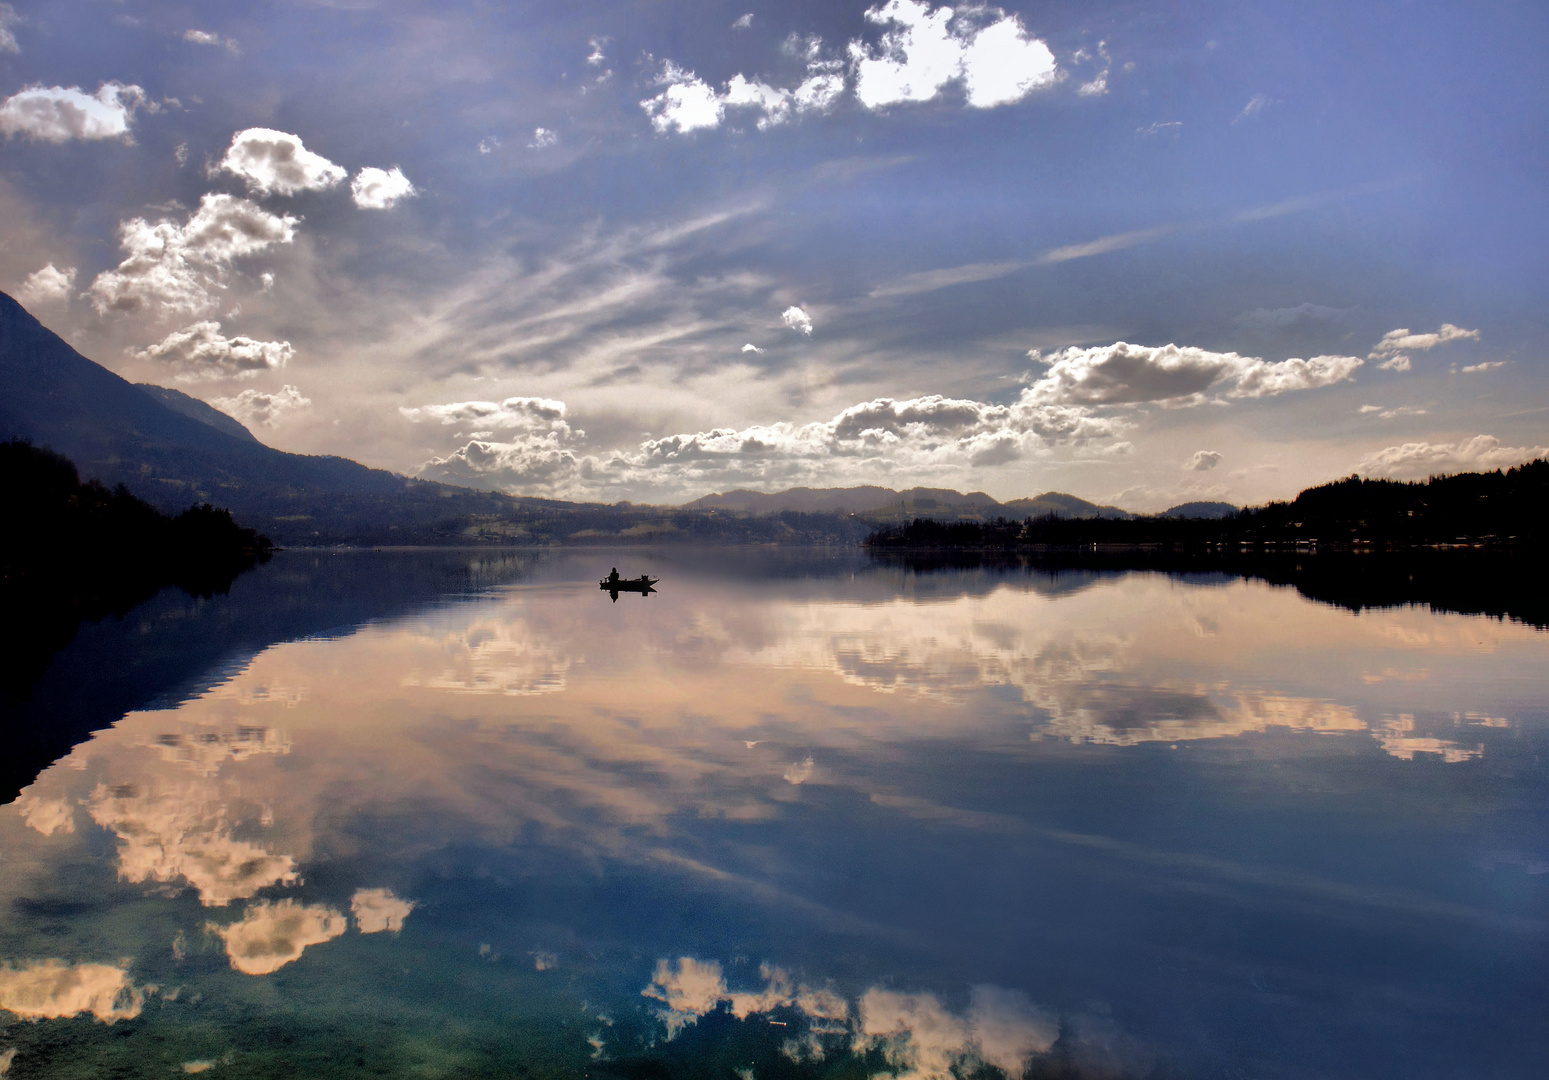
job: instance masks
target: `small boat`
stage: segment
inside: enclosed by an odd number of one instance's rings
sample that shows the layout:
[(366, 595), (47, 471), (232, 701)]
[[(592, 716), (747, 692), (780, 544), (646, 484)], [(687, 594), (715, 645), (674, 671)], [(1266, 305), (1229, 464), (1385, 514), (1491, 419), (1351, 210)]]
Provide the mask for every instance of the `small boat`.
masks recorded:
[(636, 578), (624, 578), (611, 575), (599, 580), (599, 589), (610, 593), (616, 602), (618, 592), (637, 592), (643, 595), (648, 595), (653, 591), (653, 587), (661, 579), (653, 578), (648, 575), (641, 575)]

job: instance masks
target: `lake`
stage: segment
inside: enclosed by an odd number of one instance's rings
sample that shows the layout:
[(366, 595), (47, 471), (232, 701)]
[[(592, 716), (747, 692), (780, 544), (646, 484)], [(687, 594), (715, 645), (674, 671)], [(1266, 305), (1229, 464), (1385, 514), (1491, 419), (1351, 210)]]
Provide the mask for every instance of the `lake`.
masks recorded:
[[(1519, 622), (1406, 607), (1355, 613), (1242, 577), (1001, 567), (910, 569), (847, 551), (285, 552), (214, 599), (165, 593), (123, 619), (83, 627), (32, 693), (33, 719), (100, 730), (45, 768), (0, 815), (0, 1074), (23, 1077), (551, 1077), (737, 1080), (988, 1077), (1542, 1077), (1549, 1047), (1549, 634)], [(610, 597), (596, 585), (609, 568), (661, 577), (656, 594)]]

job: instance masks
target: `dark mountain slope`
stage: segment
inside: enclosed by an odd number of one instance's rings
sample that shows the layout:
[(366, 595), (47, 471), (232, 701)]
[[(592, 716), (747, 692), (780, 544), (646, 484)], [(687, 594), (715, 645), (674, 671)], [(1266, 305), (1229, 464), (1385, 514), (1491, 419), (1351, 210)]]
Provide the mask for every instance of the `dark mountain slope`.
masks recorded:
[(242, 440), (256, 443), (258, 441), (246, 427), (229, 415), (196, 398), (177, 390), (146, 383), (138, 383), (136, 387), (174, 411), (201, 422)]
[(511, 515), (518, 502), (506, 496), (413, 480), (338, 457), (289, 454), (266, 446), (201, 412), (202, 405), (174, 391), (148, 392), (80, 355), (8, 296), (0, 292), (0, 438), (22, 437), (71, 457), (84, 477), (120, 484), (162, 510), (175, 512), (202, 501), (231, 509), (238, 519), (281, 542), (421, 542), (456, 539), (471, 520)]

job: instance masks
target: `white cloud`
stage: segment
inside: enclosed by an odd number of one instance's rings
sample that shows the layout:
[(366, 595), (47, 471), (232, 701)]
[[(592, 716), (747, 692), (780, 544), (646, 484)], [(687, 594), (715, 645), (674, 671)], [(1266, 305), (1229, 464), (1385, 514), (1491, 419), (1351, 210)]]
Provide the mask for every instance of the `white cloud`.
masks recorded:
[(782, 313), (781, 318), (784, 325), (805, 335), (810, 336), (813, 332), (813, 324), (809, 315), (800, 306), (791, 306)]
[(492, 153), (500, 144), (498, 137), (493, 135), (483, 138), (477, 145), (478, 152), (482, 155), (486, 155)]
[(856, 39), (848, 45), (858, 98), (866, 107), (875, 109), (899, 103), (930, 101), (952, 82), (962, 80), (970, 106), (985, 108), (1017, 102), (1037, 88), (1056, 82), (1058, 74), (1053, 54), (1042, 41), (1028, 36), (1018, 16), (997, 8), (969, 9), (959, 16), (950, 6), (931, 9), (928, 3), (911, 0), (891, 0), (866, 11), (867, 21), (886, 27), (875, 49)]
[(1025, 262), (977, 263), (942, 269), (911, 273), (884, 283), (871, 290), (868, 295), (874, 299), (923, 293), (962, 284), (966, 284), (999, 278), (1015, 272), (1027, 266)]
[(71, 1017), (87, 1013), (108, 1024), (138, 1016), (144, 1007), (145, 991), (135, 987), (126, 969), (121, 966), (93, 963), (73, 964), (60, 959), (25, 961), (18, 968), (7, 964), (0, 967), (0, 1008), (28, 1020)]
[(1307, 360), (1296, 358), (1278, 362), (1175, 345), (1148, 347), (1119, 342), (1105, 346), (1068, 349), (1045, 356), (1034, 351), (1028, 355), (1050, 367), (1025, 393), (1033, 403), (1087, 406), (1121, 405), (1153, 402), (1171, 405), (1192, 405), (1202, 402), (1207, 391), (1233, 383), (1228, 396), (1254, 398), (1330, 385), (1347, 379), (1363, 362), (1357, 357), (1320, 356)]
[(764, 83), (750, 81), (738, 73), (728, 82), (726, 90), (719, 99), (726, 108), (751, 108), (763, 113), (755, 122), (760, 131), (782, 123), (790, 117), (793, 107), (793, 94), (789, 91), (781, 90)]
[(1170, 224), (1101, 237), (1092, 241), (1062, 246), (1046, 252), (1038, 261), (1043, 264), (1052, 264), (1109, 253), (1146, 243), (1178, 232), (1178, 226)]
[(101, 85), (93, 97), (78, 87), (32, 85), (0, 102), (0, 132), (8, 137), (19, 135), (56, 143), (77, 139), (88, 140), (127, 137), (135, 109), (147, 103), (147, 96), (140, 86), (108, 82)]
[(1415, 334), (1404, 328), (1393, 330), (1384, 335), (1368, 356), (1369, 360), (1378, 361), (1379, 369), (1403, 372), (1411, 370), (1411, 359), (1408, 353), (1415, 351), (1427, 351), (1439, 345), (1458, 340), (1468, 339), (1479, 340), (1479, 330), (1466, 330), (1449, 323), (1443, 323), (1436, 332)]
[(1156, 121), (1145, 127), (1135, 129), (1136, 133), (1143, 136), (1153, 136), (1161, 134), (1179, 135), (1184, 122), (1178, 121)]
[(23, 21), (17, 14), (12, 6), (7, 3), (0, 3), (0, 53), (8, 52), (19, 55), (20, 49), (17, 40), (10, 28), (19, 24)]
[(1295, 326), (1343, 321), (1359, 311), (1359, 307), (1338, 308), (1306, 302), (1296, 306), (1273, 309), (1259, 308), (1236, 316), (1234, 322), (1247, 329), (1262, 332), (1282, 331)]
[(801, 762), (793, 763), (784, 770), (782, 776), (785, 781), (795, 786), (803, 784), (811, 779), (815, 773), (815, 763), (812, 756), (808, 755)]
[(718, 127), (724, 116), (724, 103), (711, 86), (693, 73), (667, 61), (657, 81), (666, 87), (659, 95), (640, 102), (656, 131), (663, 133), (675, 131), (679, 134)]
[(533, 141), (527, 144), (529, 149), (542, 150), (556, 145), (559, 140), (557, 133), (544, 127), (534, 128)]
[(351, 183), (351, 194), (356, 206), (365, 209), (389, 209), (403, 199), (415, 196), (418, 191), (398, 167), (394, 166), (388, 170), (372, 167), (366, 167), (359, 170)]
[(741, 348), (740, 352), (745, 353), (750, 353), (760, 354), (764, 352), (764, 350), (752, 343), (745, 343)]
[(852, 1046), (859, 1053), (879, 1047), (899, 1080), (950, 1080), (967, 1066), (982, 1062), (995, 1065), (1013, 1076), (1020, 1076), (1032, 1054), (1046, 1052), (1060, 1035), (1055, 1019), (1034, 1006), (1023, 993), (990, 986), (974, 987), (967, 1017), (958, 1017), (947, 1010), (934, 995), (904, 993), (878, 988), (868, 990), (859, 1001), (859, 1021)]
[(351, 898), (351, 912), (361, 933), (373, 933), (387, 931), (394, 933), (401, 931), (403, 922), (416, 906), (413, 902), (399, 898), (391, 890), (384, 888), (362, 889), (356, 891)]
[[(1108, 78), (1111, 71), (1111, 58), (1106, 49), (1106, 42), (1100, 41), (1097, 47), (1097, 57), (1104, 65), (1092, 78), (1078, 87), (1077, 94), (1086, 97), (1098, 97), (1106, 95), (1108, 91)], [(1074, 61), (1093, 60), (1092, 55), (1081, 49), (1073, 57)]]
[(235, 39), (228, 37), (222, 37), (220, 34), (191, 28), (185, 31), (181, 38), (186, 42), (199, 45), (223, 47), (233, 53), (238, 53), (240, 49)]
[(63, 302), (69, 299), (78, 271), (74, 266), (61, 271), (51, 262), (29, 275), (17, 292), (17, 299), (25, 305), (32, 305)]
[(1369, 454), (1358, 463), (1356, 471), (1363, 475), (1410, 479), (1418, 479), (1437, 474), (1508, 468), (1532, 460), (1549, 456), (1549, 446), (1504, 447), (1496, 437), (1480, 435), (1454, 444), (1415, 442), (1385, 448)]
[(348, 174), (344, 168), (307, 149), (299, 136), (265, 128), (250, 128), (236, 133), (219, 167), (242, 178), (251, 191), (264, 195), (277, 194), (289, 196), (302, 191), (324, 190), (340, 184)]
[(1501, 368), (1508, 365), (1506, 361), (1489, 361), (1471, 365), (1465, 365), (1459, 370), (1464, 373), (1481, 373)]
[(747, 13), (740, 16), (731, 24), (731, 28), (736, 29), (750, 29), (754, 21), (754, 13)]
[(183, 226), (164, 219), (153, 225), (142, 217), (120, 223), (120, 243), (129, 256), (114, 270), (101, 273), (89, 290), (97, 312), (134, 311), (145, 305), (159, 307), (162, 313), (200, 314), (215, 305), (210, 289), (222, 286), (224, 270), (234, 259), (260, 253), (275, 245), (293, 241), (298, 218), (271, 215), (252, 202), (232, 195), (211, 193), (202, 197), (200, 206)]
[(348, 926), (345, 916), (323, 905), (304, 905), (294, 900), (286, 899), (273, 902), (257, 902), (246, 908), (240, 921), (225, 925), (206, 923), (206, 930), (222, 939), (232, 967), (244, 973), (254, 975), (268, 974), (299, 958), (307, 946), (324, 943), (343, 934)]
[(1274, 103), (1273, 100), (1262, 94), (1254, 94), (1233, 121), (1234, 124), (1243, 120), (1256, 117), (1267, 106)]
[(268, 427), (275, 427), (285, 414), (310, 405), (312, 401), (302, 395), (295, 385), (285, 384), (278, 392), (264, 392), (254, 389), (248, 389), (233, 397), (214, 398), (210, 403), (250, 427), (256, 425)]
[(477, 437), (444, 458), (434, 458), (422, 465), (418, 473), (421, 478), (478, 487), (493, 487), (513, 493), (530, 493), (535, 489), (560, 491), (588, 465), (584, 459), (565, 444), (569, 434), (555, 432), (524, 434), (503, 443)]
[(604, 50), (606, 45), (611, 39), (607, 37), (592, 37), (588, 39), (589, 52), (585, 59), (585, 63), (591, 66), (599, 66), (607, 60)]
[(1389, 408), (1373, 405), (1362, 405), (1358, 411), (1363, 415), (1375, 414), (1381, 419), (1392, 419), (1400, 416), (1413, 415), (1428, 415), (1428, 409), (1420, 406), (1401, 406)]
[(534, 397), (510, 397), (501, 402), (483, 401), (470, 401), (410, 408), (400, 407), (399, 412), (411, 421), (434, 420), (446, 425), (458, 424), (497, 429), (547, 429), (569, 433), (570, 429), (565, 420), (567, 409), (563, 401)]
[(667, 1007), (656, 1012), (667, 1028), (669, 1041), (685, 1027), (696, 1022), (698, 1018), (712, 1011), (729, 995), (723, 978), (721, 965), (715, 961), (702, 962), (691, 957), (681, 957), (675, 968), (669, 960), (658, 960), (651, 984), (641, 991), (642, 995), (663, 1002)]
[(1185, 471), (1206, 471), (1217, 468), (1223, 459), (1223, 455), (1219, 452), (1208, 450), (1199, 450), (1194, 453), (1189, 461), (1185, 466)]
[(246, 336), (226, 337), (221, 333), (221, 324), (216, 321), (201, 321), (169, 334), (160, 342), (143, 350), (131, 352), (137, 359), (159, 361), (173, 366), (179, 379), (187, 381), (228, 378), (251, 378), (259, 373), (285, 367), (294, 356), (294, 350), (289, 341), (260, 341)]

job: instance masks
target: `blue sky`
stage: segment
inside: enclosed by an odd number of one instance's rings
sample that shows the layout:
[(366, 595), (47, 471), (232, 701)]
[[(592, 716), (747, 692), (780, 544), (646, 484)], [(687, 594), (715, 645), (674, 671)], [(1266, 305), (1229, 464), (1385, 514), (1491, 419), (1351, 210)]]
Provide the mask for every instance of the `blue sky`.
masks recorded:
[(1549, 397), (1545, 373), (1547, 11), (1539, 4), (1027, 4), (953, 9), (914, 0), (868, 3), (272, 4), (13, 3), (0, 14), (0, 284), (87, 355), (132, 379), (175, 386), (233, 412), (273, 446), (522, 493), (671, 502), (738, 487), (930, 484), (1012, 497), (1054, 489), (1145, 510), (1196, 497), (1258, 502), (1349, 472), (1401, 476), (1509, 464), (1545, 452)]

